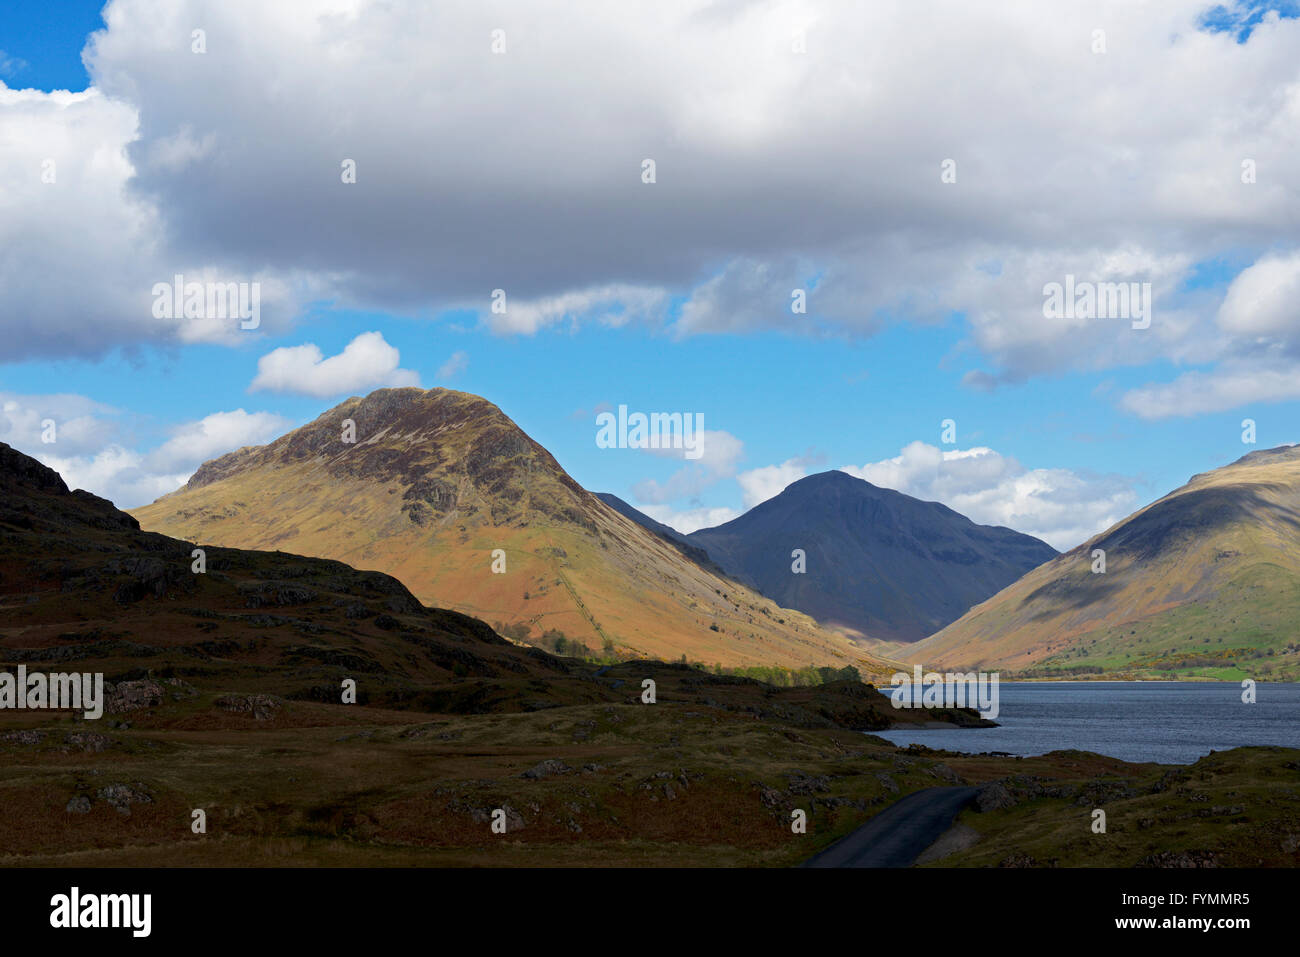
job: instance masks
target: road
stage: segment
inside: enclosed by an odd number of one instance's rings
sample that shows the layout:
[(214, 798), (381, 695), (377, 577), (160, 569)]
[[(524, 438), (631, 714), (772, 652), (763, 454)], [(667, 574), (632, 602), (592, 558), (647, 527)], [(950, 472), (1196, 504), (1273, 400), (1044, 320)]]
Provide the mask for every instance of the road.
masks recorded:
[(910, 794), (886, 808), (861, 827), (834, 845), (804, 863), (803, 867), (826, 868), (883, 868), (911, 866), (926, 848), (948, 829), (959, 812), (974, 799), (978, 789), (974, 787), (931, 787)]

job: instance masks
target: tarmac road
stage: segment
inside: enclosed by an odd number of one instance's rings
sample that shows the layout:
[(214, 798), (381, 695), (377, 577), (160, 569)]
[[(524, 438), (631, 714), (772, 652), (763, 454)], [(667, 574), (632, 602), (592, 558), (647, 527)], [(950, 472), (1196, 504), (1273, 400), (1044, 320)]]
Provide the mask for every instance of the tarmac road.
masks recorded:
[(908, 795), (886, 808), (861, 827), (834, 845), (807, 861), (801, 866), (820, 868), (886, 868), (911, 866), (922, 853), (948, 829), (959, 812), (974, 799), (978, 789), (974, 787), (931, 787)]

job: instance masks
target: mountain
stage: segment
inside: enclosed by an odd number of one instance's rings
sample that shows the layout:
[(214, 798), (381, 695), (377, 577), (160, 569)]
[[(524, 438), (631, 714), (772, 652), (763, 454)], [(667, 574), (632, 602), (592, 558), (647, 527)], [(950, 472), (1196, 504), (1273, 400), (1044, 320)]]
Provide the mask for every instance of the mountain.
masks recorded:
[[(690, 560), (679, 547), (631, 521), (580, 487), (544, 448), (527, 436), (495, 405), (477, 396), (449, 390), (385, 389), (348, 400), (266, 446), (244, 448), (202, 465), (182, 489), (134, 512), (145, 528), (229, 547), (288, 550), (382, 571), (399, 579), (423, 602), (445, 606), (496, 623), (509, 635), (538, 642), (544, 634), (627, 655), (699, 661), (730, 666), (779, 665), (790, 667), (854, 664), (870, 674), (886, 670), (845, 639)], [(493, 565), (505, 553), (504, 574)]]
[(357, 571), (341, 563), (284, 554), (205, 547), (205, 571), (194, 572), (194, 544), (141, 530), (136, 519), (86, 491), (70, 491), (58, 473), (0, 442), (0, 662), (10, 671), (23, 662), (31, 669), (104, 671), (109, 682), (157, 674), (226, 690), (273, 694), (281, 698), (339, 703), (341, 678), (355, 678), (361, 703), (467, 712), (528, 710), (541, 700), (551, 704), (610, 699), (596, 686), (547, 682), (570, 671), (566, 664), (540, 652), (511, 644), (482, 622), (454, 611), (423, 607), (400, 582), (384, 574)]
[[(731, 522), (685, 536), (687, 542), (704, 548), (720, 567), (784, 606), (796, 608), (829, 625), (887, 641), (911, 642), (928, 636), (1057, 553), (1045, 542), (1003, 527), (980, 526), (942, 504), (918, 500), (896, 491), (878, 487), (840, 471), (830, 471), (803, 478)], [(792, 571), (794, 549), (804, 550), (807, 570), (800, 575)]]
[(710, 557), (703, 548), (691, 544), (686, 536), (671, 527), (652, 518), (612, 493), (594, 493), (596, 497), (616, 511), (669, 542), (692, 561), (721, 575), (727, 574)]
[[(935, 666), (973, 664), (1062, 674), (1104, 672), (1192, 674), (1225, 677), (1300, 674), (1300, 447), (1292, 446), (1252, 453), (1225, 467), (1201, 475), (1080, 546), (1039, 567), (935, 635), (907, 650), (908, 658)], [(1093, 574), (1093, 551), (1105, 552), (1105, 573)]]

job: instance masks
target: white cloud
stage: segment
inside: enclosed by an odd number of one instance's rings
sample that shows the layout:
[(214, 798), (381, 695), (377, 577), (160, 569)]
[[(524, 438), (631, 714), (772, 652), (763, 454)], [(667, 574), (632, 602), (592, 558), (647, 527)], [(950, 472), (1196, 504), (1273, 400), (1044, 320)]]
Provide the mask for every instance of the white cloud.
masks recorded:
[[(116, 414), (116, 410), (83, 396), (71, 394), (35, 395), (0, 392), (0, 440), (20, 450), (36, 448), (74, 455), (102, 448), (116, 434), (117, 426), (110, 417)], [(47, 422), (53, 422), (52, 443), (45, 443)]]
[(1213, 413), (1258, 402), (1264, 403), (1300, 399), (1300, 363), (1292, 359), (1277, 358), (1263, 361), (1228, 360), (1212, 371), (1194, 371), (1183, 374), (1170, 383), (1149, 385), (1131, 390), (1123, 395), (1119, 403), (1126, 411), (1148, 420)]
[(90, 456), (66, 457), (39, 453), (34, 456), (44, 464), (60, 473), (69, 488), (81, 488), (107, 499), (120, 508), (129, 508), (148, 503), (179, 488), (188, 480), (192, 470), (164, 473), (151, 471), (142, 455), (119, 445), (111, 445)]
[(193, 468), (205, 461), (247, 445), (259, 445), (285, 431), (292, 423), (287, 419), (274, 413), (260, 412), (249, 413), (241, 408), (230, 412), (213, 413), (198, 421), (184, 424), (174, 429), (172, 437), (160, 447), (149, 453), (145, 460), (150, 468), (159, 471)]
[(250, 386), (250, 391), (263, 390), (293, 393), (320, 398), (367, 392), (379, 387), (419, 386), (418, 374), (410, 370), (399, 368), (400, 352), (387, 343), (380, 332), (368, 332), (359, 335), (349, 343), (339, 355), (326, 358), (315, 344), (279, 348), (259, 358), (257, 375)]
[(634, 319), (646, 320), (655, 316), (668, 299), (664, 290), (624, 284), (611, 284), (598, 287), (569, 291), (556, 295), (512, 301), (506, 289), (505, 312), (487, 312), (487, 324), (495, 333), (532, 335), (541, 329), (568, 320), (575, 324), (582, 320), (597, 321), (610, 326), (620, 326)]
[(747, 510), (777, 495), (789, 485), (807, 475), (810, 460), (806, 458), (792, 458), (780, 464), (766, 466), (744, 472), (737, 476), (737, 482), (741, 486), (744, 508)]
[(469, 365), (468, 355), (464, 350), (458, 350), (452, 354), (447, 361), (442, 364), (437, 371), (437, 379), (444, 380), (452, 378), (465, 370)]
[[(129, 438), (112, 418), (118, 411), (80, 395), (21, 395), (0, 392), (0, 439), (59, 472), (70, 488), (83, 488), (126, 508), (145, 504), (182, 486), (200, 463), (246, 445), (262, 444), (290, 427), (291, 421), (273, 413), (238, 410), (217, 413), (172, 428), (170, 438), (152, 450), (143, 452), (126, 446)], [(47, 443), (41, 440), (46, 420), (55, 421), (55, 442)]]
[(675, 500), (694, 497), (719, 481), (734, 476), (738, 462), (744, 457), (744, 443), (726, 431), (705, 429), (699, 436), (699, 459), (686, 459), (686, 448), (643, 448), (642, 451), (658, 456), (687, 460), (691, 463), (674, 473), (663, 483), (650, 479), (643, 480), (632, 487), (639, 506), (643, 503), (661, 504)]
[(1027, 469), (1017, 461), (986, 447), (946, 451), (919, 441), (907, 445), (897, 457), (857, 467), (847, 466), (841, 470), (879, 486), (893, 489), (923, 500), (941, 502), (979, 524), (1003, 526), (1038, 537), (1064, 552), (1130, 514), (1137, 507), (1137, 496), (1128, 480), (1115, 475), (1098, 475), (1066, 469)]
[(1300, 251), (1287, 255), (1271, 255), (1264, 257), (1238, 274), (1230, 285), (1218, 314), (1218, 323), (1224, 330), (1244, 336), (1281, 336), (1294, 342), (1300, 337)]
[[(1258, 361), (1240, 346), (1271, 313), (1235, 323), (1236, 307), (1184, 285), (1194, 265), (1230, 253), (1290, 257), (1300, 244), (1300, 187), (1286, 174), (1300, 148), (1300, 20), (1265, 18), (1246, 41), (1201, 28), (1207, 0), (1133, 4), (985, 5), (949, 0), (909, 6), (818, 0), (764, 2), (544, 0), (529, 3), (427, 4), (409, 0), (307, 0), (288, 6), (252, 0), (112, 0), (85, 57), (96, 88), (83, 95), (0, 90), (0, 243), (8, 254), (0, 285), (12, 327), (0, 342), (3, 357), (91, 354), (138, 339), (240, 341), (228, 327), (151, 320), (147, 290), (178, 271), (260, 281), (282, 290), (263, 325), (278, 331), (308, 298), (423, 314), (446, 307), (472, 308), (498, 334), (532, 334), (565, 322), (669, 323), (676, 335), (773, 327), (796, 332), (868, 334), (894, 318), (931, 322), (964, 311), (985, 366), (984, 387), (1054, 372), (1152, 362)], [(1158, 309), (1151, 329), (1042, 319), (1042, 286), (1066, 275), (1152, 281)], [(492, 55), (485, 22), (504, 25), (509, 51)], [(208, 53), (189, 53), (189, 32), (199, 22), (209, 31)], [(809, 314), (790, 314), (790, 291), (809, 288)], [(58, 160), (58, 187), (39, 182), (45, 157)], [(1092, 30), (1104, 21), (1109, 52), (1091, 53)], [(505, 314), (488, 311), (491, 289), (508, 292)], [(357, 161), (357, 183), (340, 183), (342, 160)], [(806, 29), (807, 54), (791, 54), (794, 29)], [(1258, 164), (1258, 182), (1241, 183), (1242, 159)], [(657, 161), (657, 182), (641, 182), (641, 160)], [(957, 182), (940, 182), (940, 163), (956, 160)]]
[(1168, 383), (1150, 383), (1127, 392), (1119, 399), (1120, 408), (1147, 420), (1215, 413), (1252, 404), (1300, 399), (1300, 253), (1266, 255), (1234, 277), (1217, 313), (1217, 327), (1229, 336), (1214, 367), (1185, 372)]
[[(238, 343), (257, 333), (239, 330), (238, 320), (156, 319), (153, 313), (153, 285), (172, 282), (177, 273), (189, 280), (258, 281), (262, 289), (262, 331), (279, 330), (296, 309), (298, 299), (315, 293), (318, 280), (286, 267), (272, 272), (246, 262), (232, 268), (230, 254), (213, 250), (201, 256), (180, 254), (163, 238), (185, 226), (172, 221), (147, 194), (131, 188), (136, 169), (127, 153), (140, 134), (140, 116), (132, 105), (93, 88), (85, 92), (12, 90), (0, 82), (0, 181), (6, 184), (0, 199), (0, 246), (6, 253), (0, 268), (0, 299), (5, 305), (5, 335), (0, 338), (0, 358), (100, 355), (114, 346), (141, 341)], [(149, 147), (175, 165), (185, 150), (150, 140)]]
[(688, 534), (702, 528), (710, 528), (727, 522), (741, 515), (739, 511), (726, 507), (701, 507), (682, 510), (677, 510), (669, 506), (649, 504), (639, 508), (643, 513), (683, 534)]

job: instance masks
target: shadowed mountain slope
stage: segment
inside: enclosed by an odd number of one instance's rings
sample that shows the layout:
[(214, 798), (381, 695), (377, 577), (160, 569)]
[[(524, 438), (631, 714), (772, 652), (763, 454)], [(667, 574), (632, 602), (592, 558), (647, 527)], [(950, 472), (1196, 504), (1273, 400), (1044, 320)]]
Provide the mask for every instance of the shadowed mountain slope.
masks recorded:
[(483, 622), (454, 611), (423, 607), (400, 582), (384, 574), (359, 571), (334, 561), (205, 546), (205, 572), (194, 572), (194, 544), (140, 529), (137, 520), (87, 491), (70, 491), (57, 473), (0, 442), (0, 659), (9, 667), (103, 670), (109, 682), (152, 674), (293, 699), (340, 703), (343, 677), (358, 681), (358, 702), (451, 711), (525, 710), (533, 702), (601, 701), (603, 689), (571, 683), (560, 686), (537, 681), (567, 674), (570, 666), (542, 652), (510, 644)]
[[(1057, 553), (1045, 542), (1006, 528), (979, 525), (941, 504), (921, 501), (896, 491), (878, 487), (840, 471), (830, 471), (803, 478), (733, 521), (684, 536), (689, 543), (703, 547), (723, 569), (783, 605), (800, 609), (823, 623), (887, 641), (913, 642), (930, 634)], [(806, 557), (806, 573), (793, 572), (793, 550), (802, 548)]]
[[(1300, 665), (1297, 655), (1300, 620), (1300, 446), (1254, 452), (1225, 467), (1202, 474), (1094, 538), (1033, 571), (935, 635), (908, 650), (908, 657), (931, 665), (972, 664), (1081, 673), (1122, 671), (1187, 673), (1229, 678), (1239, 675), (1294, 675)], [(1105, 573), (1093, 573), (1095, 549), (1105, 553)]]

